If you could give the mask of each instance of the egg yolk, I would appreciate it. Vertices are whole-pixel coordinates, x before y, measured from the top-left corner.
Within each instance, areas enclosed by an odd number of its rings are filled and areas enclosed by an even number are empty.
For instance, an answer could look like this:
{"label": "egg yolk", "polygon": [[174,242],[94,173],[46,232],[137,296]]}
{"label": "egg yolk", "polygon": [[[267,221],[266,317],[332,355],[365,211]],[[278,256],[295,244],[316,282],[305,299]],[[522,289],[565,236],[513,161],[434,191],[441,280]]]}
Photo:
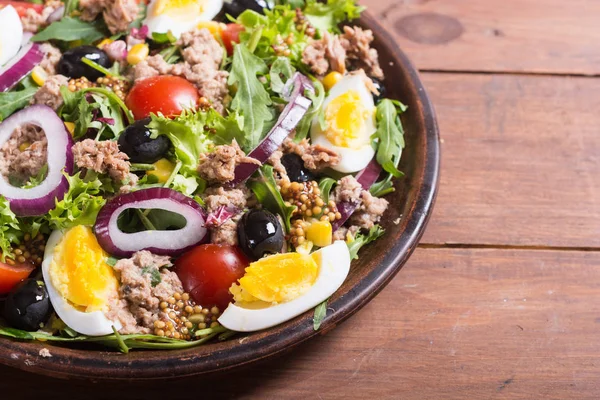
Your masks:
{"label": "egg yolk", "polygon": [[106,303],[111,292],[114,293],[119,286],[113,270],[106,262],[108,256],[99,245],[91,229],[84,226],[76,226],[65,233],[64,237],[55,248],[53,258],[49,270],[51,281],[56,290],[70,303],[88,312],[101,310]]}
{"label": "egg yolk", "polygon": [[185,16],[196,15],[201,14],[204,10],[206,0],[158,0],[154,9],[154,15],[160,15],[164,14]]}
{"label": "egg yolk", "polygon": [[372,110],[367,109],[361,100],[360,94],[355,90],[350,90],[345,93],[333,99],[326,108],[325,113],[325,121],[327,127],[325,133],[327,139],[336,146],[350,148],[357,148],[364,145],[365,141],[361,134],[366,121],[372,113]]}
{"label": "egg yolk", "polygon": [[280,303],[290,301],[307,292],[317,279],[319,267],[311,256],[298,253],[286,253],[266,257],[253,263],[246,268],[244,277],[239,279],[239,285],[233,284],[230,290],[236,302],[250,302],[261,301],[269,303]]}

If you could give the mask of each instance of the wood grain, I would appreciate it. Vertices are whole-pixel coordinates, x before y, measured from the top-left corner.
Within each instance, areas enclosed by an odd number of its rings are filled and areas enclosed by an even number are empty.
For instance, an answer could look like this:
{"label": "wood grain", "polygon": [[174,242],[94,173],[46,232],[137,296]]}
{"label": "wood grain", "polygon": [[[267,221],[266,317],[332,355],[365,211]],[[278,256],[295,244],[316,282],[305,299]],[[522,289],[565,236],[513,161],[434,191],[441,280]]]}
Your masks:
{"label": "wood grain", "polygon": [[437,110],[442,140],[442,169],[440,190],[433,217],[423,242],[436,244],[453,243],[492,245],[600,247],[600,138],[598,134],[600,125],[600,79],[527,76],[425,73],[423,79]]}
{"label": "wood grain", "polygon": [[396,37],[401,47],[406,51],[418,68],[451,71],[476,71],[523,72],[596,75],[600,73],[600,32],[599,28],[600,2],[592,0],[494,0],[476,1],[454,0],[411,0],[373,1],[363,1],[369,8]]}
{"label": "wood grain", "polygon": [[600,252],[445,249],[419,249],[396,278],[380,295],[353,318],[336,329],[281,358],[226,376],[200,379],[196,378],[169,383],[101,384],[91,385],[79,382],[58,382],[0,367],[0,393],[28,392],[31,398],[42,396],[47,399],[78,398],[84,390],[88,399],[113,398],[145,399],[158,390],[174,399],[210,390],[210,398],[277,399],[338,399],[519,398],[573,398],[594,398],[600,384],[600,342],[593,339],[600,322]]}

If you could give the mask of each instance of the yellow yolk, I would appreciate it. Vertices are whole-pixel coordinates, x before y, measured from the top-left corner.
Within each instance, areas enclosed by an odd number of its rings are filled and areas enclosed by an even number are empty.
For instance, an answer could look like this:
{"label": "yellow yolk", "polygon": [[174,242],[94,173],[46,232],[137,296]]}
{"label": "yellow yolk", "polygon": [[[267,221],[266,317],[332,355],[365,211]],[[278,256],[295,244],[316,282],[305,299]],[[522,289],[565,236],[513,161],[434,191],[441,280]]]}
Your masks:
{"label": "yellow yolk", "polygon": [[333,144],[337,146],[349,148],[357,148],[365,144],[365,139],[360,135],[363,130],[363,126],[371,114],[372,110],[367,109],[361,100],[360,95],[356,90],[350,90],[332,100],[326,108],[325,113],[326,130],[325,134],[328,140]]}
{"label": "yellow yolk", "polygon": [[153,13],[154,16],[165,14],[173,16],[178,15],[185,16],[198,15],[204,12],[205,5],[207,0],[157,0],[157,3]]}
{"label": "yellow yolk", "polygon": [[317,279],[319,267],[311,256],[298,253],[286,253],[266,257],[251,264],[245,271],[245,275],[239,281],[239,285],[233,284],[230,290],[236,302],[250,302],[261,301],[269,303],[278,303],[290,301],[297,298],[308,291]]}
{"label": "yellow yolk", "polygon": [[53,285],[64,298],[75,306],[80,308],[87,312],[101,310],[106,303],[111,293],[115,292],[119,285],[112,269],[106,262],[108,255],[99,245],[91,229],[83,226],[76,226],[65,233],[63,239],[55,248],[54,254],[49,271],[50,277]]}

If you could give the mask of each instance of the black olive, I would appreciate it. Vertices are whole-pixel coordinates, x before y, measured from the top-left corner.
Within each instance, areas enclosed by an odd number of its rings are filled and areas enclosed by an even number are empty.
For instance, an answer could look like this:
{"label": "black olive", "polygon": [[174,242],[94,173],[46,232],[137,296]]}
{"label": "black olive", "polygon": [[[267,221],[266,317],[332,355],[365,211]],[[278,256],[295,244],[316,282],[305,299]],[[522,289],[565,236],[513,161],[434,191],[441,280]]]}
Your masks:
{"label": "black olive", "polygon": [[386,89],[382,81],[376,78],[371,78],[373,82],[374,87],[378,90],[379,94],[380,95],[377,95],[373,94],[373,97],[376,104],[386,96]]}
{"label": "black olive", "polygon": [[304,163],[302,159],[298,154],[290,153],[285,155],[281,158],[281,162],[285,168],[289,179],[293,182],[305,182],[310,181],[315,179],[315,175],[305,168]]}
{"label": "black olive", "polygon": [[155,162],[162,158],[168,150],[170,146],[170,140],[165,136],[161,135],[154,139],[151,138],[151,131],[147,126],[151,121],[150,117],[137,121],[127,127],[121,134],[118,140],[120,150],[129,156],[131,163],[146,163],[150,164]]}
{"label": "black olive", "polygon": [[266,254],[273,254],[280,253],[284,244],[284,234],[283,229],[277,217],[273,214],[266,210],[259,209],[255,209],[244,214],[239,223],[237,230],[239,246],[247,256],[253,260],[257,260],[261,258]]}
{"label": "black olive", "polygon": [[235,18],[236,18],[243,12],[248,9],[252,10],[261,14],[263,14],[263,9],[273,9],[273,1],[263,0],[225,0],[223,6],[224,14],[228,14]]}
{"label": "black olive", "polygon": [[28,279],[14,289],[7,297],[4,305],[3,316],[12,327],[28,331],[35,331],[39,329],[41,324],[46,322],[50,316],[51,306],[47,290],[44,283],[35,279]]}
{"label": "black olive", "polygon": [[82,62],[82,58],[86,58],[105,68],[111,68],[111,63],[109,57],[104,51],[94,46],[85,45],[70,49],[64,52],[58,64],[58,72],[61,74],[71,78],[76,78],[85,77],[94,83],[99,78],[104,76],[104,74]]}

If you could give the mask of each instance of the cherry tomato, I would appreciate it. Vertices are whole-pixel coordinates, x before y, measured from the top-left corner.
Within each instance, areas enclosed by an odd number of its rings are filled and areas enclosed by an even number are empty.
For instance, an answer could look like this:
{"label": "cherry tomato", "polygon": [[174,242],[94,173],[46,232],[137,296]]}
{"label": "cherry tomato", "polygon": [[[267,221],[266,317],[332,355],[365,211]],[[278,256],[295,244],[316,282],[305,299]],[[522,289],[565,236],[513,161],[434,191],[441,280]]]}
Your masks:
{"label": "cherry tomato", "polygon": [[0,296],[9,293],[15,286],[26,279],[31,273],[35,268],[32,264],[20,264],[12,266],[6,263],[0,262]]}
{"label": "cherry tomato", "polygon": [[230,23],[222,30],[221,35],[222,40],[225,47],[229,55],[233,55],[233,43],[240,43],[240,33],[244,31],[245,27],[239,24]]}
{"label": "cherry tomato", "polygon": [[140,81],[134,85],[126,98],[126,104],[132,112],[136,120],[142,119],[148,116],[152,113],[161,113],[168,117],[173,117],[179,115],[185,109],[192,108],[196,109],[199,98],[198,89],[191,83],[183,78],[175,76],[166,75],[147,78]]}
{"label": "cherry tomato", "polygon": [[5,1],[1,0],[0,3],[0,9],[8,5],[12,5],[15,9],[20,17],[24,17],[26,14],[28,9],[32,9],[39,14],[41,14],[43,10],[44,6],[43,4],[38,4],[30,3],[19,1]]}
{"label": "cherry tomato", "polygon": [[250,263],[239,247],[211,244],[204,244],[196,247],[183,255],[175,262],[176,272],[182,282],[184,290],[201,306],[211,308],[214,304],[223,311],[232,299],[229,289],[231,285],[244,275],[245,269]]}

